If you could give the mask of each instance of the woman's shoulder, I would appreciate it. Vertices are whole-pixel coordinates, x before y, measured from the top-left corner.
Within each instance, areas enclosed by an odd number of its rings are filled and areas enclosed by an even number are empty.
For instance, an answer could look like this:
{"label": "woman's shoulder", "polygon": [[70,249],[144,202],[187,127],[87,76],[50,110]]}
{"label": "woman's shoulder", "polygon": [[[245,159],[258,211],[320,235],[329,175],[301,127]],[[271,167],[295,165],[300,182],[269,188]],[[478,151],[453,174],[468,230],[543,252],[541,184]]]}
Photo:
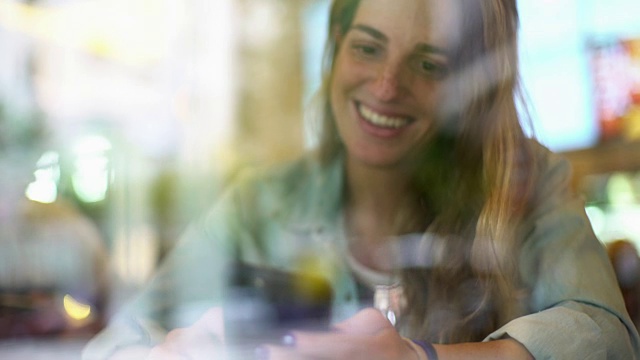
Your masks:
{"label": "woman's shoulder", "polygon": [[247,166],[238,171],[230,179],[228,184],[230,189],[234,189],[238,191],[283,191],[289,193],[298,189],[316,185],[323,179],[330,177],[333,170],[334,164],[322,164],[313,153],[307,153],[293,160],[274,164]]}
{"label": "woman's shoulder", "polygon": [[573,177],[571,164],[567,158],[561,154],[552,151],[545,146],[534,140],[529,140],[530,159],[534,165],[527,167],[528,173],[521,175],[528,179],[529,187],[527,206],[523,221],[523,230],[527,231],[542,219],[549,223],[567,216],[581,216],[584,209],[584,201],[580,195],[573,186]]}
{"label": "woman's shoulder", "polygon": [[529,140],[529,146],[535,166],[536,188],[537,192],[544,192],[546,188],[551,188],[555,190],[570,190],[570,184],[572,176],[572,167],[570,161],[560,153],[554,152],[536,140]]}
{"label": "woman's shoulder", "polygon": [[341,193],[342,181],[342,163],[339,158],[326,163],[319,160],[315,153],[307,153],[297,159],[280,164],[245,168],[236,174],[228,184],[224,197],[250,212],[269,212],[305,214],[320,207],[325,207],[334,204]]}

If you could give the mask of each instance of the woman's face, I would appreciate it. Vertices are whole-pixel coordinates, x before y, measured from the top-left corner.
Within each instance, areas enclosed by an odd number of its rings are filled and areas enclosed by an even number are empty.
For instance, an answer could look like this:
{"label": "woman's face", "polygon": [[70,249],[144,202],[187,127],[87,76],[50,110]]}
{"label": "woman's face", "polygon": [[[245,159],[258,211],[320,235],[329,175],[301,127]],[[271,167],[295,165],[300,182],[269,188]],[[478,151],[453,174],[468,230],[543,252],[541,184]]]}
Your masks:
{"label": "woman's face", "polygon": [[452,0],[362,0],[350,28],[343,30],[338,41],[338,50],[334,64],[330,92],[331,104],[340,136],[346,147],[349,160],[376,167],[395,167],[407,163],[413,153],[426,143],[435,128],[437,107],[442,96],[444,83],[448,77],[449,63],[448,54],[455,41],[457,25]]}

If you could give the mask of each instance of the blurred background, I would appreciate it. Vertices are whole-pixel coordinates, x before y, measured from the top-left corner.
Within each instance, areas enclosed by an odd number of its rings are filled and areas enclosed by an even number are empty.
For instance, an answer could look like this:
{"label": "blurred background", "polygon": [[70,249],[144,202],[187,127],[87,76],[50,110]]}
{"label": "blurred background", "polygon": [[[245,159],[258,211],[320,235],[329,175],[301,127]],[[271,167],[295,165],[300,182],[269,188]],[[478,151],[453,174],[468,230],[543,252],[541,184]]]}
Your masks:
{"label": "blurred background", "polygon": [[[286,161],[314,144],[313,129],[307,115],[319,83],[329,0],[0,0],[0,358],[78,358],[78,349],[142,285],[179,236],[187,223],[208,206],[240,166]],[[584,194],[596,234],[610,249],[616,268],[628,275],[618,280],[632,287],[627,297],[635,296],[640,270],[636,248],[640,243],[640,125],[640,4],[636,0],[518,0],[521,16],[521,67],[535,136],[552,150],[566,154],[575,166],[574,187]]]}

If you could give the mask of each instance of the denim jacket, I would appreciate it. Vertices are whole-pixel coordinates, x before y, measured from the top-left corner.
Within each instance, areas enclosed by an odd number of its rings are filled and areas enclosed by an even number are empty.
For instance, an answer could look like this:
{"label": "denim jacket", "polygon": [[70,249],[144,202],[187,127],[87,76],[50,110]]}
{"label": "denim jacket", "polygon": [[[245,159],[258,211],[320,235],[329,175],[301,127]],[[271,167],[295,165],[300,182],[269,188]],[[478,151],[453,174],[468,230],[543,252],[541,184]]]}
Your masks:
{"label": "denim jacket", "polygon": [[[311,156],[267,172],[243,175],[217,202],[205,216],[191,226],[145,290],[113,318],[109,326],[88,344],[84,352],[85,359],[100,359],[108,357],[114,350],[131,345],[151,346],[160,341],[167,329],[189,325],[210,307],[219,306],[225,289],[223,273],[235,256],[252,264],[273,266],[288,270],[295,270],[310,258],[316,259],[318,271],[324,271],[334,290],[333,321],[339,321],[354,314],[363,306],[358,302],[356,281],[344,258],[348,250],[342,224],[342,205],[344,166],[342,159],[324,167]],[[535,146],[543,170],[536,184],[536,205],[521,225],[527,234],[519,259],[521,277],[530,291],[530,314],[515,319],[486,336],[484,342],[509,336],[523,344],[536,359],[633,359],[639,357],[640,349],[638,334],[625,309],[612,267],[603,246],[595,237],[585,213],[583,201],[570,190],[569,184],[571,173],[568,161],[539,146]]]}

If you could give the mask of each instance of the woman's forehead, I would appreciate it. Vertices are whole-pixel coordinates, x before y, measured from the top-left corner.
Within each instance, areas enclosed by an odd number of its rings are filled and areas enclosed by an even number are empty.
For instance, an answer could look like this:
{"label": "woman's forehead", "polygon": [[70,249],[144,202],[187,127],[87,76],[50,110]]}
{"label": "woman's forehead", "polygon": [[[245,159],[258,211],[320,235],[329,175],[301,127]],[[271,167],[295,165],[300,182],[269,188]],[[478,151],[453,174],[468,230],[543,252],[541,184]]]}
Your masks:
{"label": "woman's forehead", "polygon": [[373,27],[392,38],[401,38],[408,41],[429,43],[445,47],[452,47],[458,40],[461,28],[459,12],[457,8],[457,1],[451,0],[361,0],[353,21],[353,25],[362,24]]}

